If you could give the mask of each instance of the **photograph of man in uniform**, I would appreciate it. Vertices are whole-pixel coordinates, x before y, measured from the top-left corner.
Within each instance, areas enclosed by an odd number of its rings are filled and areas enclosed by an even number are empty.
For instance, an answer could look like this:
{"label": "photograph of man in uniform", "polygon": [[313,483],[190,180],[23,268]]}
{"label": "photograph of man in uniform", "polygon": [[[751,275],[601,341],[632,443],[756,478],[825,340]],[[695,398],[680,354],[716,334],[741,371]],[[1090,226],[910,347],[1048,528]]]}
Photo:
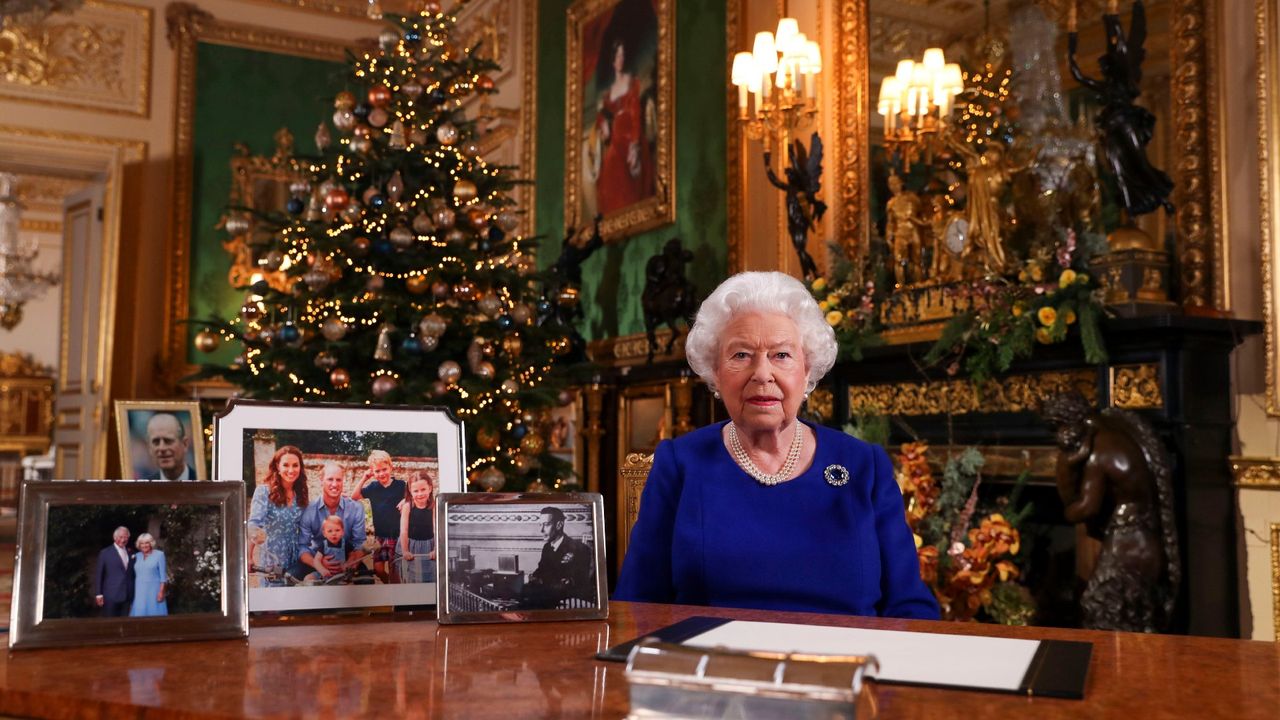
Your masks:
{"label": "photograph of man in uniform", "polygon": [[122,525],[113,532],[113,543],[100,551],[93,579],[94,600],[103,617],[125,617],[129,615],[134,584],[132,559],[127,550],[127,544],[130,537],[130,531]]}
{"label": "photograph of man in uniform", "polygon": [[587,545],[566,535],[564,531],[565,515],[558,507],[542,507],[540,528],[544,543],[538,565],[530,576],[523,593],[520,607],[530,609],[555,608],[563,601],[569,598],[591,600],[595,598],[596,586],[593,567],[594,553]]}

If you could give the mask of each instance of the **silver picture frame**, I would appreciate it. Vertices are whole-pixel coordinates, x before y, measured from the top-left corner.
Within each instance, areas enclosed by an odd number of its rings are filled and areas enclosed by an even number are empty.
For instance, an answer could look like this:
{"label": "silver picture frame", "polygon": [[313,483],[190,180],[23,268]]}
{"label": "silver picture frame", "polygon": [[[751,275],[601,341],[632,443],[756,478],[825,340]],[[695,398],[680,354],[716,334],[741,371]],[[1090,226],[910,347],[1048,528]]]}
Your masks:
{"label": "silver picture frame", "polygon": [[[102,481],[29,481],[22,484],[18,523],[18,541],[8,646],[15,649],[40,647],[199,640],[247,637],[248,625],[243,537],[244,515],[243,488],[239,482],[141,482],[110,480]],[[130,529],[130,539],[126,542],[130,573],[134,567],[133,544],[144,531],[153,535],[152,548],[175,559],[167,564],[165,603],[176,612],[163,616],[101,617],[96,606],[95,557],[110,550],[115,529],[130,523],[145,523]]]}
{"label": "silver picture frame", "polygon": [[609,615],[605,557],[603,501],[599,493],[475,493],[441,495],[437,508],[437,607],[440,624],[606,619]]}

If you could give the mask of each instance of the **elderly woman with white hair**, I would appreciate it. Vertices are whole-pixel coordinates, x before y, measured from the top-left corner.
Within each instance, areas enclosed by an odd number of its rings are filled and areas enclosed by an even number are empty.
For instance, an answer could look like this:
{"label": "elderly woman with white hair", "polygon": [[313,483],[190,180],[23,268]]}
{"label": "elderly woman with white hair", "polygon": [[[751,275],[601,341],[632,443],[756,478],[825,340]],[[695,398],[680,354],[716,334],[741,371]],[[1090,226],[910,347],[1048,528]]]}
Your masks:
{"label": "elderly woman with white hair", "polygon": [[132,557],[132,562],[135,580],[135,590],[129,615],[135,617],[168,615],[166,590],[167,570],[164,552],[155,547],[155,538],[149,533],[142,533],[136,540],[137,553]]}
{"label": "elderly woman with white hair", "polygon": [[834,333],[807,289],[796,279],[778,272],[745,272],[727,279],[703,302],[685,345],[689,364],[723,402],[730,420],[699,429],[657,447],[614,597],[618,600],[934,619],[939,617],[938,603],[921,580],[915,546],[905,520],[903,501],[886,452],[838,431],[800,421],[796,416],[807,395],[833,366],[837,350]]}

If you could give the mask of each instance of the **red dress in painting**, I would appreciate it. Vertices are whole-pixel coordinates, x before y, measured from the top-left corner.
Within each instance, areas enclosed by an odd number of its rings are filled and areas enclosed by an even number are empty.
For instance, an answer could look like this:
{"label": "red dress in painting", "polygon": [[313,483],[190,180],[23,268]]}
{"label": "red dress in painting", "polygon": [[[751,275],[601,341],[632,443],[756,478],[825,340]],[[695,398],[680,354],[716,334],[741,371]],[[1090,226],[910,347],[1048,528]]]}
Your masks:
{"label": "red dress in painting", "polygon": [[[597,115],[596,124],[597,132],[605,122],[610,123],[609,134],[600,163],[600,171],[596,183],[597,211],[606,215],[634,204],[653,194],[653,170],[649,149],[649,143],[644,131],[643,107],[640,98],[639,82],[632,77],[625,93],[616,99],[606,95],[601,112]],[[634,143],[637,149],[635,165],[628,162],[630,149]]]}

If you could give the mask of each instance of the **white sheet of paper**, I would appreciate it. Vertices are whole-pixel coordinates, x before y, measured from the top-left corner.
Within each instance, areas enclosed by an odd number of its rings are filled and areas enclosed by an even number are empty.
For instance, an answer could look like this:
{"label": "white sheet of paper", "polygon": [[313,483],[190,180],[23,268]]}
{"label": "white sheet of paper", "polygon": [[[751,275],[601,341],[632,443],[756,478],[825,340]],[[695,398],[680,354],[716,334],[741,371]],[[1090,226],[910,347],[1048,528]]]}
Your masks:
{"label": "white sheet of paper", "polygon": [[1013,691],[1018,689],[1039,646],[1040,641],[909,632],[747,621],[732,621],[685,641],[683,645],[698,647],[724,647],[735,650],[855,655],[875,654],[880,664],[879,680]]}

